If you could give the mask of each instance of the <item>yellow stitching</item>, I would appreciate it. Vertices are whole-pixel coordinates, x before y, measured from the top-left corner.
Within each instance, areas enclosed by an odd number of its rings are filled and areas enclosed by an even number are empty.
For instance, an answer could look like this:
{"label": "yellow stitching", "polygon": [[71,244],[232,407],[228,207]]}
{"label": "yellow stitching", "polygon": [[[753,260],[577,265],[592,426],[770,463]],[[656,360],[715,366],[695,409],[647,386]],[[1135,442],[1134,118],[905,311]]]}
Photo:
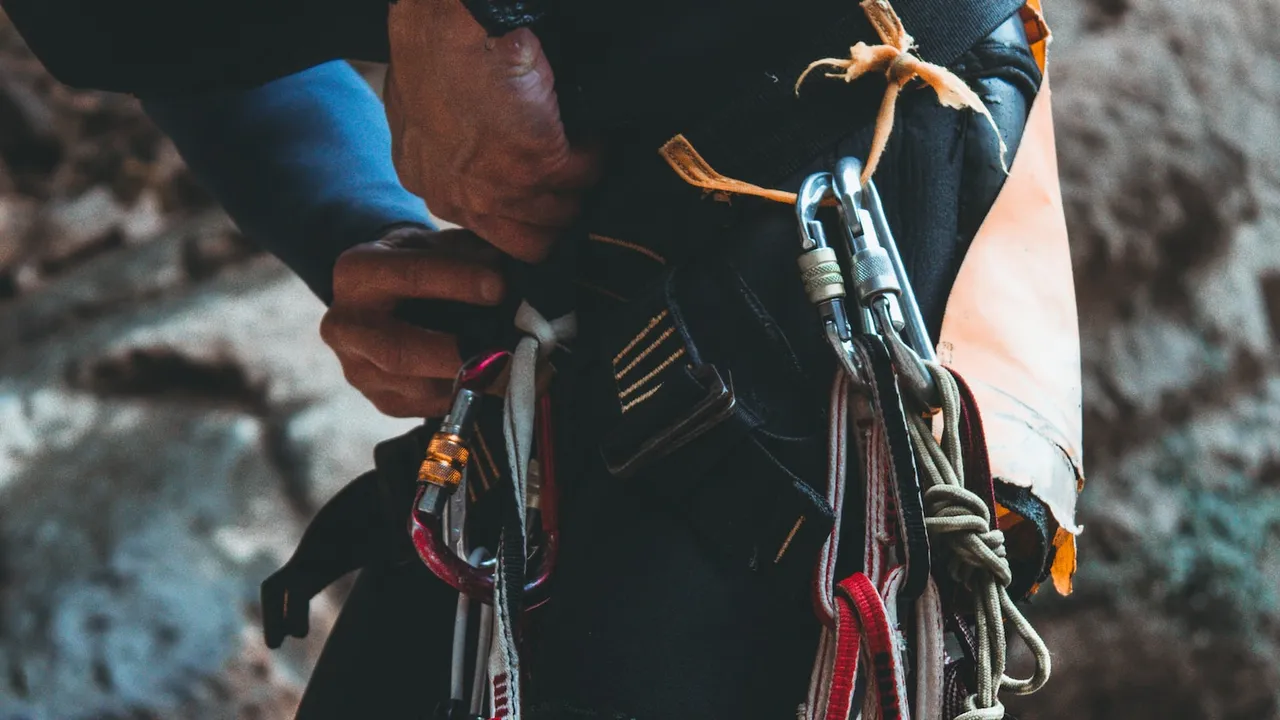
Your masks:
{"label": "yellow stitching", "polygon": [[665,265],[666,261],[664,257],[658,253],[641,245],[618,239],[596,234],[589,234],[588,238],[593,241],[625,248],[644,255],[652,259],[660,264]]}
{"label": "yellow stitching", "polygon": [[[501,474],[495,462],[491,453],[488,448],[482,432],[477,432],[476,436],[478,440],[480,448],[484,457],[489,462],[489,468],[496,479],[502,475]],[[489,487],[488,482],[482,476],[482,482],[485,482],[486,491]]]}
{"label": "yellow stitching", "polygon": [[638,344],[642,341],[644,337],[662,321],[668,314],[668,310],[665,309],[652,319],[651,319],[647,326],[626,345],[613,359],[613,363],[615,367],[620,360]]}
{"label": "yellow stitching", "polygon": [[[486,492],[490,487],[490,483],[487,477],[487,473],[483,462],[474,464],[475,471]],[[475,486],[474,484],[469,482],[469,485]]]}
{"label": "yellow stitching", "polygon": [[664,370],[685,353],[685,348],[681,347],[658,366],[652,370],[643,377],[619,393],[619,400],[623,399],[628,395],[632,393],[645,383]]}
{"label": "yellow stitching", "polygon": [[785,540],[774,560],[774,564],[778,564],[789,547],[800,528],[807,518],[802,514],[798,519]]}
{"label": "yellow stitching", "polygon": [[622,412],[625,413],[634,407],[651,397],[660,390],[663,385],[661,382],[659,385],[637,397],[631,401],[622,406]]}
{"label": "yellow stitching", "polygon": [[669,337],[676,331],[674,327],[668,328],[643,351],[636,356],[628,365],[615,374],[615,380],[619,380],[634,368],[665,341]]}
{"label": "yellow stitching", "polygon": [[626,298],[606,289],[575,279],[573,283],[585,289],[605,296],[620,302],[627,302]]}

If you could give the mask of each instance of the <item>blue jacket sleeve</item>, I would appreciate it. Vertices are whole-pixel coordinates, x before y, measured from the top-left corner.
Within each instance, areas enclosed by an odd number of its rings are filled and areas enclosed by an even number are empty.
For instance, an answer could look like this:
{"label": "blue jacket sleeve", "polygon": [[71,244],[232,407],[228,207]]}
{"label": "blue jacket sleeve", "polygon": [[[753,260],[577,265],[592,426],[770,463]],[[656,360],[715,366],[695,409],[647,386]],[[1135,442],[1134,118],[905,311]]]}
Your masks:
{"label": "blue jacket sleeve", "polygon": [[431,225],[425,204],[400,185],[391,158],[391,139],[382,104],[363,78],[346,62],[335,60],[251,89],[142,98],[144,108],[161,129],[169,135],[196,176],[211,190],[243,232],[285,262],[324,302],[331,302],[333,267],[337,257],[349,247],[378,238],[384,231],[401,224]]}

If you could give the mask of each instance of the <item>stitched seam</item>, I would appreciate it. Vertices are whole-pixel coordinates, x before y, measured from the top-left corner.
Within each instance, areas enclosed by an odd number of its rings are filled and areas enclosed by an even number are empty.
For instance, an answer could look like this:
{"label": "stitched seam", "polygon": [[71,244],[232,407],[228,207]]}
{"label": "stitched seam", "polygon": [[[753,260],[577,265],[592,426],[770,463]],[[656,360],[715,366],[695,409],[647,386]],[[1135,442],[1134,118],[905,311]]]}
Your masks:
{"label": "stitched seam", "polygon": [[668,367],[685,353],[685,349],[681,347],[667,358],[655,368],[624,390],[619,393],[619,400],[624,399],[644,384],[653,378]]}
{"label": "stitched seam", "polygon": [[612,245],[633,251],[646,256],[662,265],[666,265],[666,259],[657,252],[638,244],[606,236],[595,234],[589,234],[588,237],[591,241]]}
{"label": "stitched seam", "polygon": [[796,535],[805,521],[807,516],[800,515],[775,557],[774,564],[778,564],[790,546]]}
{"label": "stitched seam", "polygon": [[574,283],[579,286],[589,291],[603,295],[611,299],[621,302],[626,302],[626,298],[606,289],[575,278]]}
{"label": "stitched seam", "polygon": [[[485,440],[482,432],[477,432],[476,435],[480,448],[485,459],[489,463],[489,468],[495,477],[499,477],[500,473]],[[482,479],[485,483],[486,490],[490,487],[488,483],[483,477]]]}
{"label": "stitched seam", "polygon": [[646,348],[621,370],[615,374],[615,380],[619,380],[634,368],[656,349],[667,339],[673,335],[675,331],[674,327],[668,328]]}
{"label": "stitched seam", "polygon": [[623,357],[644,339],[668,314],[668,310],[665,309],[656,316],[651,319],[645,328],[640,331],[613,359],[613,365],[616,367]]}
{"label": "stitched seam", "polygon": [[660,390],[664,383],[659,383],[658,385],[627,403],[622,406],[622,412],[625,413],[650,398]]}

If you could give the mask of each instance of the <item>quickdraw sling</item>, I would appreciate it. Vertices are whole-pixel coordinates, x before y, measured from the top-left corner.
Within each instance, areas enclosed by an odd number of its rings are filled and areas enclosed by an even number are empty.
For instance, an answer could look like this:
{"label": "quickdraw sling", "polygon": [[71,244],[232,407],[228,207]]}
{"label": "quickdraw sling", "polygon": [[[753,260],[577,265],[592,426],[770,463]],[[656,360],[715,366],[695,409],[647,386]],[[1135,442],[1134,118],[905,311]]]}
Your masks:
{"label": "quickdraw sling", "polygon": [[[834,574],[839,535],[838,525],[822,552],[815,583],[816,602],[825,627],[802,718],[840,720],[851,717],[860,666],[867,668],[862,716],[896,718],[943,718],[944,687],[943,608],[937,580],[931,572],[931,555],[945,561],[949,579],[972,594],[977,617],[977,691],[966,698],[961,720],[1004,717],[997,691],[1036,692],[1048,678],[1049,653],[1005,592],[1012,578],[1004,553],[1002,533],[993,527],[994,512],[983,496],[965,487],[959,428],[959,391],[952,373],[934,361],[912,295],[872,183],[862,184],[862,164],[847,157],[830,173],[814,173],[801,186],[796,203],[802,249],[798,262],[807,295],[818,308],[829,343],[840,362],[832,393],[828,498],[840,516],[847,487],[851,436],[858,450],[867,517],[863,570],[837,583]],[[1005,677],[1004,617],[1009,617],[1037,660],[1033,678],[1015,681]],[[817,212],[829,195],[836,198],[850,270],[844,273],[837,251],[829,245]],[[944,451],[924,417],[942,408]],[[845,276],[852,278],[857,321],[848,318]],[[861,396],[862,417],[855,417],[850,428],[850,393]],[[942,540],[947,547],[931,552],[929,539]],[[906,668],[907,656],[915,658],[915,668]]]}

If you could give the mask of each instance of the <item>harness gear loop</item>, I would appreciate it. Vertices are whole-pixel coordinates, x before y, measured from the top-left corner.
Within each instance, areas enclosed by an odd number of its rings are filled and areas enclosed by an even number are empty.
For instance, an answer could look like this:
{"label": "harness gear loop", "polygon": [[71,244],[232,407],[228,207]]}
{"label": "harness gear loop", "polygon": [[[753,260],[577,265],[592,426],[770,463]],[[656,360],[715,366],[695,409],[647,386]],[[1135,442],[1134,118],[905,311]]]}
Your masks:
{"label": "harness gear loop", "polygon": [[860,42],[851,47],[849,58],[826,58],[813,61],[798,78],[794,89],[798,97],[802,83],[818,67],[831,67],[836,71],[825,73],[826,77],[851,83],[869,72],[884,72],[888,85],[877,119],[867,163],[861,174],[861,180],[864,185],[874,174],[892,131],[897,99],[903,88],[917,77],[934,89],[941,104],[954,109],[970,109],[984,116],[999,139],[1001,166],[1008,173],[1006,161],[1007,148],[992,115],[980,98],[964,81],[946,68],[924,61],[912,53],[915,43],[888,0],[864,0],[859,4],[884,44],[875,46]]}
{"label": "harness gear loop", "polygon": [[[925,419],[913,415],[910,427],[914,443],[928,486],[925,490],[926,526],[931,536],[945,540],[954,552],[948,572],[972,593],[975,604],[979,645],[977,677],[979,690],[966,701],[967,710],[955,720],[1002,720],[1005,712],[997,694],[1003,689],[1022,696],[1037,692],[1049,679],[1052,660],[1043,641],[1013,602],[1007,591],[1012,575],[1005,553],[1003,532],[992,528],[990,514],[983,499],[965,487],[959,434],[960,420],[960,398],[956,382],[950,371],[936,363],[927,363],[940,391],[943,425],[941,445]],[[1036,661],[1033,675],[1025,680],[1006,676],[1007,647],[1004,623],[1006,619],[1027,645]]]}

